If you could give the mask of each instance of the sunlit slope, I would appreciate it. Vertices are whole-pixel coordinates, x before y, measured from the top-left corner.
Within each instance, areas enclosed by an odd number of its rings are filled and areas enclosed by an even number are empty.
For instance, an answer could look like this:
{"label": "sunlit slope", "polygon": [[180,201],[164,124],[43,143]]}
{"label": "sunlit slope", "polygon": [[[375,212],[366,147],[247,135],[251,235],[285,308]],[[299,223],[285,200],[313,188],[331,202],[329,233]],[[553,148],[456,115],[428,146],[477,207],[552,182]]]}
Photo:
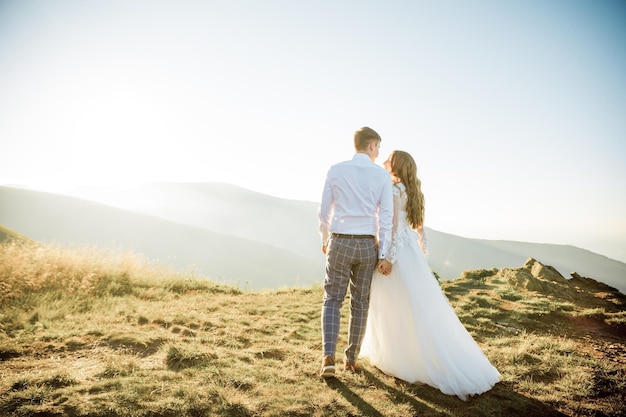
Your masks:
{"label": "sunlit slope", "polygon": [[[0,224],[0,242],[5,242],[3,241],[11,239],[18,240],[28,240],[27,238],[12,230]],[[0,210],[1,212],[1,207]]]}
{"label": "sunlit slope", "polygon": [[66,245],[82,245],[113,246],[134,251],[165,264],[194,271],[218,281],[255,289],[279,287],[285,285],[308,284],[321,278],[323,271],[318,264],[295,253],[264,243],[234,237],[195,227],[74,198],[33,191],[0,187],[0,223],[37,241],[56,242]]}
{"label": "sunlit slope", "polygon": [[[320,286],[259,292],[246,291],[181,274],[173,274],[126,254],[82,248],[66,249],[53,245],[0,243],[0,416],[147,417],[198,416],[250,417],[365,416],[475,417],[626,416],[626,339],[626,296],[592,279],[577,277],[568,281],[549,267],[529,258],[522,267],[467,271],[458,279],[444,282],[441,287],[459,319],[503,377],[491,390],[466,402],[424,384],[409,384],[381,372],[364,359],[359,359],[357,374],[338,368],[335,380],[318,378],[321,351],[320,304],[324,290]],[[342,305],[341,329],[348,328],[348,303]],[[345,347],[348,335],[341,331],[338,344]]]}

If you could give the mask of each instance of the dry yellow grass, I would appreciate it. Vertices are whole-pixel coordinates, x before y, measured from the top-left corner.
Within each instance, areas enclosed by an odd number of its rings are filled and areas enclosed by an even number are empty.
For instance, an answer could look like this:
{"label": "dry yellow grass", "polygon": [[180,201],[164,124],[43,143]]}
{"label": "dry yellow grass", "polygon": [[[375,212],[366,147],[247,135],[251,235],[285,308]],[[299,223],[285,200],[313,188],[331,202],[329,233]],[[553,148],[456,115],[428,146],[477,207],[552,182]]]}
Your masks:
{"label": "dry yellow grass", "polygon": [[[136,256],[84,248],[75,249],[11,243],[0,245],[0,374],[0,415],[39,416],[347,416],[496,416],[616,416],[625,414],[626,347],[624,343],[624,298],[620,293],[594,291],[591,283],[580,283],[577,296],[539,293],[515,286],[497,271],[442,284],[459,316],[504,377],[490,392],[464,402],[427,386],[407,384],[384,374],[360,360],[361,372],[354,374],[339,372],[337,379],[326,381],[317,377],[321,348],[320,323],[322,288],[284,289],[268,292],[247,292],[151,266]],[[340,345],[345,344],[345,330],[341,331]],[[344,330],[348,312],[344,310],[342,326]]]}

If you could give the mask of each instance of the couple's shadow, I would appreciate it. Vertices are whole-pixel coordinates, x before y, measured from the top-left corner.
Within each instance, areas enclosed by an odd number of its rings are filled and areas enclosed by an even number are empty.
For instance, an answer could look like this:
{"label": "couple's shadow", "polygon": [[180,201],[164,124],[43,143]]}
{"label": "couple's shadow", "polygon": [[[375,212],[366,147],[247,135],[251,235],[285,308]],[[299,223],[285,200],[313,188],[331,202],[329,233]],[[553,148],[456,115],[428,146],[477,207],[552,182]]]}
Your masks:
{"label": "couple's shadow", "polygon": [[[373,374],[367,370],[361,368],[358,372],[365,376],[368,385],[380,390],[384,390],[390,395],[394,402],[401,403],[410,403],[416,415],[433,409],[399,390],[383,382]],[[371,417],[384,417],[384,415],[372,405],[368,403],[341,381],[335,378],[331,378],[326,380],[328,386],[339,393],[349,402],[354,406],[359,409],[362,414]]]}
{"label": "couple's shadow", "polygon": [[[411,406],[411,416],[433,416],[440,415],[469,417],[467,416],[513,417],[518,416],[531,417],[546,416],[565,417],[566,415],[534,399],[526,397],[515,392],[502,383],[497,384],[492,390],[479,396],[471,398],[467,401],[463,401],[454,396],[449,396],[430,386],[421,384],[411,384],[398,380],[393,383],[386,383],[377,376],[378,370],[373,373],[361,367],[358,372],[364,376],[368,386],[386,393],[387,397],[394,403]],[[376,408],[377,404],[370,404],[343,382],[336,378],[325,379],[327,385],[338,393],[359,410],[362,415],[374,417],[385,417],[385,410]]]}

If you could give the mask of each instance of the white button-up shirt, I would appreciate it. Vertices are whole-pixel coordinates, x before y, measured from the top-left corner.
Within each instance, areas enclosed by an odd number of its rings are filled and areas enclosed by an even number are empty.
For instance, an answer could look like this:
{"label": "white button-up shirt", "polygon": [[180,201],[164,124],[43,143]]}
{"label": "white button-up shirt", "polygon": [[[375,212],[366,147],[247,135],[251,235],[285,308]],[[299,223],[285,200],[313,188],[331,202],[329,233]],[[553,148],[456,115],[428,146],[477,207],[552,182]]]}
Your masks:
{"label": "white button-up shirt", "polygon": [[332,233],[377,236],[379,241],[379,260],[387,257],[391,242],[393,207],[392,185],[389,173],[382,167],[373,163],[367,154],[361,153],[356,153],[353,159],[333,165],[328,172],[318,213],[319,219],[319,230],[323,244],[327,244]]}

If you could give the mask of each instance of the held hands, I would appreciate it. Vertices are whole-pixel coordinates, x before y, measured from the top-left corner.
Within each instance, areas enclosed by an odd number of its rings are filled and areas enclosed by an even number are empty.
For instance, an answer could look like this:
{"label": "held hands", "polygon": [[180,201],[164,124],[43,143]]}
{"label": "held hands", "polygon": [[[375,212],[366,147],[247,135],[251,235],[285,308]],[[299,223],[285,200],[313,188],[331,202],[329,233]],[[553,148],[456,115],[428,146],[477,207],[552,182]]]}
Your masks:
{"label": "held hands", "polygon": [[377,267],[376,267],[379,272],[384,275],[388,275],[390,274],[392,269],[392,265],[388,260],[384,259],[380,260],[379,261]]}

